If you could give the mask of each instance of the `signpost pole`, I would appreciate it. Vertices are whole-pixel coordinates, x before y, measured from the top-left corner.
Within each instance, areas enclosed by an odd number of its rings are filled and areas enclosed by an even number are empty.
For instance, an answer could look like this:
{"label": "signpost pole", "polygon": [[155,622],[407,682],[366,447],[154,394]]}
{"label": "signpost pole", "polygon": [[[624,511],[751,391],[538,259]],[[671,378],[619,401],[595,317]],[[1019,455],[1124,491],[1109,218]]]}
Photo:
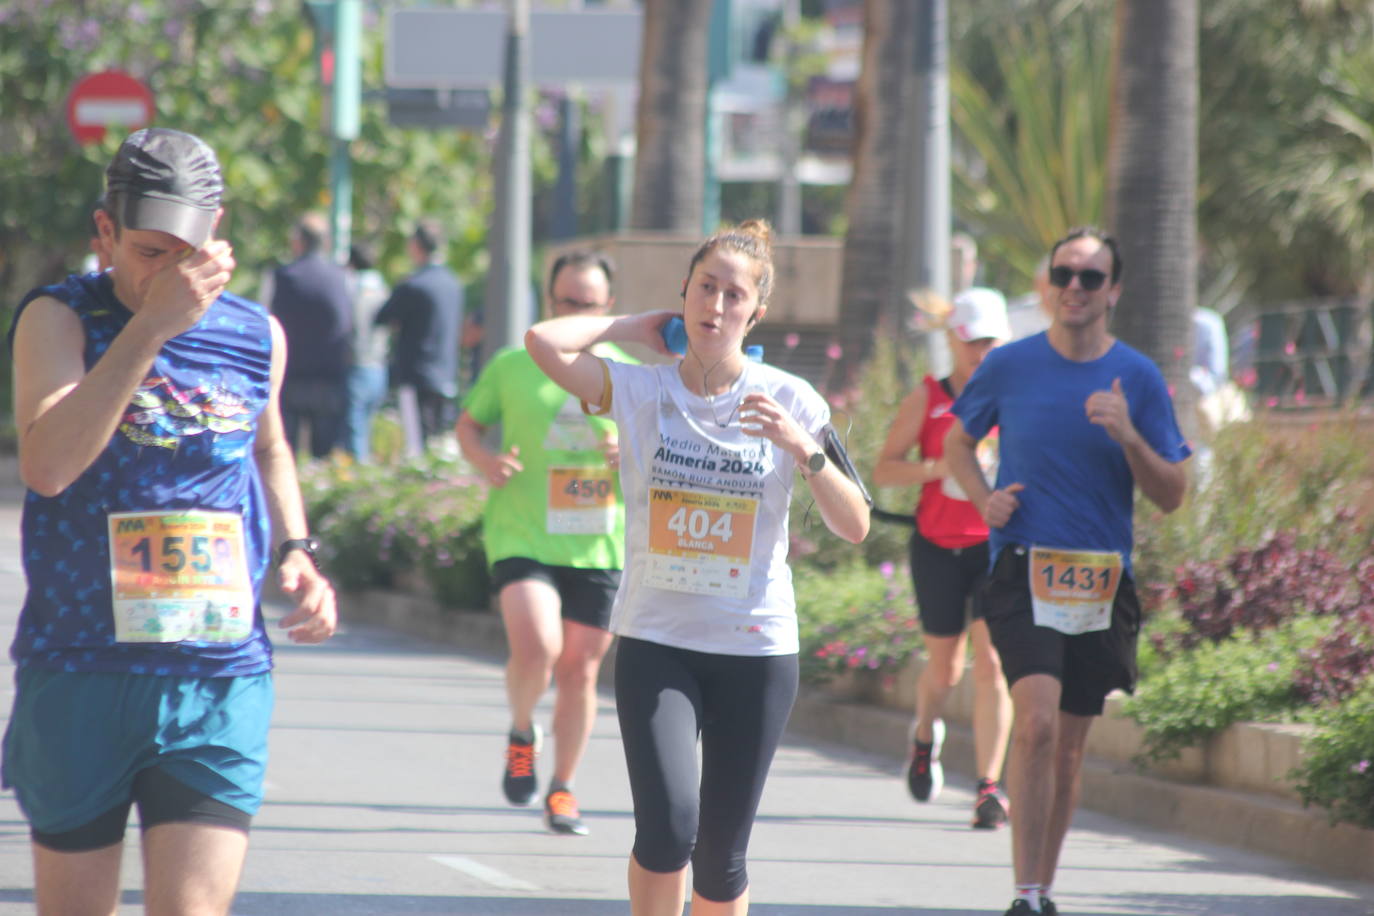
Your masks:
{"label": "signpost pole", "polygon": [[530,0],[510,0],[501,124],[497,157],[495,205],[500,232],[491,237],[490,266],[485,307],[485,330],[482,346],[484,363],[500,347],[520,347],[531,317],[527,305],[530,293],[530,123],[526,97],[529,80],[528,44],[530,21]]}
{"label": "signpost pole", "polygon": [[358,136],[360,127],[361,67],[361,0],[335,0],[333,14],[334,32],[334,73],[331,110],[331,132],[333,144],[330,173],[331,187],[330,223],[334,257],[337,263],[346,263],[351,241],[352,188],[350,142]]}

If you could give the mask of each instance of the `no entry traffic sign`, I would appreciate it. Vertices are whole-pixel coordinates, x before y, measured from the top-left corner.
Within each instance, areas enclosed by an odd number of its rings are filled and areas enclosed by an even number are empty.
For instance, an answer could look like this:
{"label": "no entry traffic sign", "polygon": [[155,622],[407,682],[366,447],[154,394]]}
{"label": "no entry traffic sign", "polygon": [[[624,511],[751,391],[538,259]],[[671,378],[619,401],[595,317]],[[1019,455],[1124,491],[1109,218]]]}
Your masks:
{"label": "no entry traffic sign", "polygon": [[125,72],[116,70],[107,70],[82,77],[72,89],[67,100],[67,118],[69,127],[76,140],[82,144],[102,141],[107,128],[117,128],[126,133],[151,123],[155,111],[152,93],[142,82]]}

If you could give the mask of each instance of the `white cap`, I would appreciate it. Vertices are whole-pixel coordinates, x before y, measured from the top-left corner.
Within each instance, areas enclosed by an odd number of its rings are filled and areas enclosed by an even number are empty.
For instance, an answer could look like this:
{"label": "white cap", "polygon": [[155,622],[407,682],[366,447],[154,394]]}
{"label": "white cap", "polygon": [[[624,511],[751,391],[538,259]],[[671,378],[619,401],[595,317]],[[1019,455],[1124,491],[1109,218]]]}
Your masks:
{"label": "white cap", "polygon": [[1008,320],[1005,297],[997,290],[985,287],[971,287],[959,293],[953,300],[953,308],[946,325],[959,339],[965,342],[989,338],[1007,341],[1012,337]]}

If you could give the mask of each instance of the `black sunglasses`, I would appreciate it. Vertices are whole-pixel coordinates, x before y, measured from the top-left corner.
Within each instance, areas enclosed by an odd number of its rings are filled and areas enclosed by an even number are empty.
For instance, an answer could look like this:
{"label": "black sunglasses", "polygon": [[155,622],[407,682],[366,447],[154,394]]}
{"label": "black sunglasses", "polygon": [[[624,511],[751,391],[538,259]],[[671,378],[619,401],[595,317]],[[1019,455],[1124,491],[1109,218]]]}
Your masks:
{"label": "black sunglasses", "polygon": [[1099,289],[1104,285],[1108,275],[1103,271],[1091,268],[1077,271],[1065,266],[1056,266],[1049,269],[1049,281],[1051,285],[1060,288],[1067,288],[1076,275],[1079,279],[1081,287],[1086,291],[1094,291]]}

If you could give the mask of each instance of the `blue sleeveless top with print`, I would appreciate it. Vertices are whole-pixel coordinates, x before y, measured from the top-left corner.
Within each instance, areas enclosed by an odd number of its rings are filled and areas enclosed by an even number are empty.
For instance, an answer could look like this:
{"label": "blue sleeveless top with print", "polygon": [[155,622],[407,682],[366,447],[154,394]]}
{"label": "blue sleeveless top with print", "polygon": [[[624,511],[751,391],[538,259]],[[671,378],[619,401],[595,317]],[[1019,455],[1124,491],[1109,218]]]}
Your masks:
{"label": "blue sleeveless top with print", "polygon": [[[16,663],[60,670],[210,677],[259,674],[271,669],[271,646],[264,629],[260,604],[261,586],[269,563],[270,520],[254,454],[257,422],[270,394],[271,334],[267,311],[259,304],[224,293],[195,327],[165,343],[100,457],[70,486],[54,498],[27,491],[21,526],[23,561],[29,587],[10,654]],[[118,643],[115,638],[108,515],[115,512],[185,510],[231,511],[243,519],[244,551],[253,592],[252,632],[239,642]],[[133,314],[117,300],[108,274],[89,274],[31,292],[21,303],[10,331],[10,346],[22,311],[35,297],[50,296],[72,307],[86,334],[85,365],[89,372]]]}

